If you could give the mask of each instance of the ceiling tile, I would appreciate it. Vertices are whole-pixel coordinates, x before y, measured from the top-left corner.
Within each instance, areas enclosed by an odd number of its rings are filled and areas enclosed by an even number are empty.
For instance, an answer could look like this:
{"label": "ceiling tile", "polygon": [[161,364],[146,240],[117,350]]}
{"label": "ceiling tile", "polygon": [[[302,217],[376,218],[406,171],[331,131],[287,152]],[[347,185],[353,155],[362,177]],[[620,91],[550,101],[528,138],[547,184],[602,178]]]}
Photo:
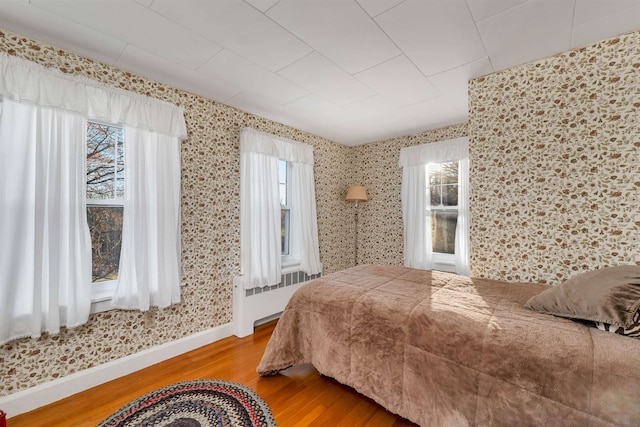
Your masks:
{"label": "ceiling tile", "polygon": [[221,49],[218,45],[180,26],[137,3],[126,0],[98,1],[66,0],[31,0],[31,3],[54,14],[124,42],[134,45],[141,49],[180,64],[188,68],[195,69]]}
{"label": "ceiling tile", "polygon": [[467,0],[468,6],[473,16],[474,21],[478,22],[482,20],[511,8],[527,1],[528,0]]}
{"label": "ceiling tile", "polygon": [[285,105],[281,108],[292,116],[296,117],[303,123],[312,124],[333,123],[334,125],[345,121],[345,109],[327,101],[313,94],[310,94]]}
{"label": "ceiling tile", "polygon": [[280,0],[245,0],[246,2],[250,4],[257,9],[263,12],[265,12],[271,7],[279,1]]}
{"label": "ceiling tile", "polygon": [[4,28],[46,43],[55,40],[55,46],[95,60],[106,64],[113,65],[121,54],[126,45],[124,42],[103,34],[88,27],[71,22],[66,19],[57,16],[30,4],[26,1],[0,1],[0,26]]}
{"label": "ceiling tile", "polygon": [[464,0],[449,0],[445,2],[409,0],[378,16],[375,20],[403,51],[416,66],[427,76],[441,72],[481,58],[486,55],[470,13]]}
{"label": "ceiling tile", "polygon": [[225,49],[201,67],[198,71],[215,79],[221,78],[232,83],[246,92],[250,92],[258,96],[269,100],[276,105],[281,105],[302,97],[309,92],[280,76],[226,49]]}
{"label": "ceiling tile", "polygon": [[357,0],[361,7],[372,17],[374,17],[390,9],[405,0]]}
{"label": "ceiling tile", "polygon": [[573,14],[573,1],[537,0],[528,2],[500,13],[477,23],[478,29],[495,70],[502,70],[513,66],[549,56],[570,49],[571,25]]}
{"label": "ceiling tile", "polygon": [[202,74],[149,53],[130,45],[125,50],[115,65],[122,69],[174,87],[222,102],[240,92],[242,88],[225,79],[218,80],[215,85],[209,83],[210,79]]}
{"label": "ceiling tile", "polygon": [[613,14],[604,14],[598,19],[586,22],[582,24],[574,26],[572,35],[571,46],[572,48],[584,46],[593,43],[625,33],[633,31],[640,28],[640,6],[636,6]]}
{"label": "ceiling tile", "polygon": [[[615,15],[623,11],[634,8],[640,7],[640,0],[617,0],[613,1],[591,0],[576,0],[573,25],[576,26],[592,21],[597,21],[609,15]],[[632,14],[633,10],[628,13]]]}
{"label": "ceiling tile", "polygon": [[266,13],[269,16],[285,28],[345,70],[350,74],[358,72],[397,56],[400,52],[394,44],[354,0],[347,0],[326,2],[314,0],[281,0]]}
{"label": "ceiling tile", "polygon": [[212,1],[190,0],[155,0],[152,9],[172,20],[231,50],[272,71],[276,71],[288,65],[310,53],[312,49],[249,4],[238,0],[218,0]]}
{"label": "ceiling tile", "polygon": [[279,74],[291,81],[325,99],[338,105],[342,105],[354,102],[372,95],[374,92],[348,73],[334,64],[317,51],[311,54],[280,71]]}
{"label": "ceiling tile", "polygon": [[462,106],[467,109],[468,101],[468,81],[475,78],[492,73],[493,71],[491,64],[488,57],[429,77],[430,82],[435,86],[439,93],[446,97],[447,101],[453,106]]}
{"label": "ceiling tile", "polygon": [[433,98],[439,94],[433,85],[429,81],[408,59],[405,55],[401,55],[382,64],[376,66],[355,75],[358,79],[397,106],[402,106],[422,101],[426,99]]}

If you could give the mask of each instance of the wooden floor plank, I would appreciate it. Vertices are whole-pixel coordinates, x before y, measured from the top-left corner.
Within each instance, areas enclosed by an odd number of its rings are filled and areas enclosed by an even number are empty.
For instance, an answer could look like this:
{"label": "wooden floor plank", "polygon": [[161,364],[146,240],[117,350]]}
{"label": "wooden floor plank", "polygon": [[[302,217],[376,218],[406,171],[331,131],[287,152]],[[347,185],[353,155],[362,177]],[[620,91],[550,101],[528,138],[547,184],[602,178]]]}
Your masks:
{"label": "wooden floor plank", "polygon": [[282,427],[327,426],[386,426],[403,427],[416,425],[385,410],[370,399],[364,397],[352,389],[320,375],[311,365],[305,365],[291,368],[283,374],[262,378],[257,375],[256,370],[276,321],[257,327],[253,335],[243,338],[230,337],[216,342],[85,391],[33,411],[10,418],[7,423],[11,427],[30,426],[28,427],[48,426],[79,427],[94,426],[127,403],[149,392],[177,382],[194,379],[219,379],[241,383],[255,390],[269,405],[278,426]]}

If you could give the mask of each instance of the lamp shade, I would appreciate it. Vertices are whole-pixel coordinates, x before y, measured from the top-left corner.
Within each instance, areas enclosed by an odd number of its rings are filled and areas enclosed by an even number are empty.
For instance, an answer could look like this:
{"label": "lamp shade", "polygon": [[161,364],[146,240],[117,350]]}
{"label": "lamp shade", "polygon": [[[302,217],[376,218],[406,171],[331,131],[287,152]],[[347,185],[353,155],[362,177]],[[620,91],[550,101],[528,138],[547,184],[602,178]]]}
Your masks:
{"label": "lamp shade", "polygon": [[346,198],[347,201],[366,201],[368,200],[366,192],[366,189],[362,186],[354,186],[350,187],[347,193]]}

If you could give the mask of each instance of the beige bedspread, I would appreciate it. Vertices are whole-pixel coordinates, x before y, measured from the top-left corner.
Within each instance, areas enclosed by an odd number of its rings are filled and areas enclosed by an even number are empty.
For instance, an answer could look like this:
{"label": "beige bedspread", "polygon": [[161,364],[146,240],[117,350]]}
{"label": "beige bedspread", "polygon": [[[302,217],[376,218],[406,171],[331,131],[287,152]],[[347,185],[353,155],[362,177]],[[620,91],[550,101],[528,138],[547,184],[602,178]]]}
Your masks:
{"label": "beige bedspread", "polygon": [[270,375],[296,364],[312,363],[319,372],[353,388],[395,413],[424,426],[575,426],[640,425],[640,339],[619,336],[569,320],[533,312],[522,307],[529,298],[545,289],[545,285],[508,283],[464,277],[446,273],[387,266],[359,266],[314,280],[297,291],[279,320],[258,369],[260,375]]}

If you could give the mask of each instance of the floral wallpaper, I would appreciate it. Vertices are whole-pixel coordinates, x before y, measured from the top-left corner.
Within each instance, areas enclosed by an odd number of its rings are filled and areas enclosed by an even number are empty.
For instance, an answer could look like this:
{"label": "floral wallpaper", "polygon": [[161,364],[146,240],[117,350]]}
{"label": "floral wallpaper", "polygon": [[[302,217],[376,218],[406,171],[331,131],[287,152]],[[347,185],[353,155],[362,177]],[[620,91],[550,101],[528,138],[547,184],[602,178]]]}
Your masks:
{"label": "floral wallpaper", "polygon": [[184,106],[189,137],[182,145],[182,186],[183,292],[181,305],[150,312],[151,322],[138,312],[114,311],[92,315],[87,325],[35,340],[18,340],[0,347],[0,397],[231,321],[232,279],[239,269],[239,128],[247,126],[314,145],[320,252],[325,274],[351,266],[354,262],[354,206],[344,201],[348,186],[360,184],[367,188],[369,199],[359,207],[358,263],[403,264],[402,212],[400,200],[401,170],[397,165],[400,148],[464,136],[470,137],[471,165],[471,275],[513,281],[532,281],[552,284],[590,268],[640,261],[639,227],[640,153],[640,31],[473,80],[469,84],[469,123],[355,147],[348,147],[37,42],[0,29],[0,51]]}
{"label": "floral wallpaper", "polygon": [[0,30],[0,51],[67,72],[82,75],[113,86],[147,95],[183,106],[189,138],[182,143],[182,302],[165,310],[152,310],[148,315],[133,311],[111,311],[92,315],[86,325],[51,336],[46,334],[35,340],[27,339],[17,340],[0,347],[0,397],[177,339],[232,321],[232,280],[239,270],[239,129],[246,126],[310,144],[314,147],[317,209],[321,260],[326,274],[352,265],[353,248],[349,246],[349,223],[351,211],[343,196],[350,181],[351,155],[347,147],[200,97],[8,32]]}
{"label": "floral wallpaper", "polygon": [[553,284],[587,270],[612,265],[640,263],[640,96],[640,30],[615,38],[474,80],[469,83],[469,116],[471,200],[471,267],[473,275],[511,281],[540,282]]}
{"label": "floral wallpaper", "polygon": [[[359,204],[358,249],[358,263],[403,265],[403,230],[401,200],[402,168],[398,167],[399,155],[401,148],[467,136],[468,132],[466,123],[441,129],[421,133],[416,135],[400,137],[374,143],[353,147],[355,171],[354,176],[354,185],[362,185],[367,189],[368,201]],[[354,217],[350,223],[355,224]]]}

